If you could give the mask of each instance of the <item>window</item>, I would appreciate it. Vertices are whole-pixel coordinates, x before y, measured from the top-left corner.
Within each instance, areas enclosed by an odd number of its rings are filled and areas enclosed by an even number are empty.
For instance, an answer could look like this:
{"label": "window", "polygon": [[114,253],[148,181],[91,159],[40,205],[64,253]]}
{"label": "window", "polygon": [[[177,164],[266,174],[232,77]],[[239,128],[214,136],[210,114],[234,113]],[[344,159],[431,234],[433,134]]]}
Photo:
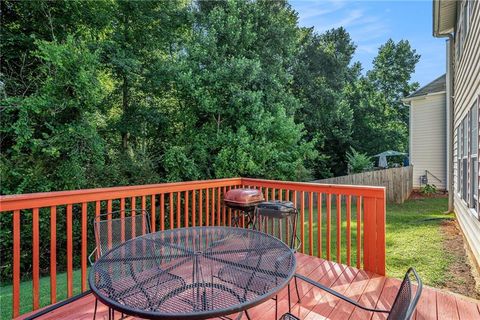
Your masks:
{"label": "window", "polygon": [[464,42],[464,41],[467,36],[469,28],[469,8],[470,8],[468,4],[469,1],[465,1],[463,2],[462,15],[462,21],[463,37],[462,42]]}
{"label": "window", "polygon": [[474,212],[478,219],[478,212],[477,208],[478,200],[478,107],[475,103],[471,108],[470,115],[471,113],[470,129],[471,136],[470,143],[470,178],[470,207],[474,209]]}
{"label": "window", "polygon": [[462,191],[462,198],[467,204],[468,202],[468,148],[468,116],[467,116],[463,119],[462,123],[463,131],[462,136],[463,140],[462,147]]}
{"label": "window", "polygon": [[456,186],[456,191],[459,195],[460,194],[461,176],[460,164],[461,160],[461,126],[458,126],[456,130],[456,136],[457,156],[456,163],[457,167]]}

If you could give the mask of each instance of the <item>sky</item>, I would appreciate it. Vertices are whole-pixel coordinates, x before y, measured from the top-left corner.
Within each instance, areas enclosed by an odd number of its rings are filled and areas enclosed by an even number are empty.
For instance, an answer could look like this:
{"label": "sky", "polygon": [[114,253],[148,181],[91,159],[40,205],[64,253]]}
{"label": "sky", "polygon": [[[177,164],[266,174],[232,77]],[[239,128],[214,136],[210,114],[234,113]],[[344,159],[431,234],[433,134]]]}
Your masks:
{"label": "sky", "polygon": [[422,56],[412,77],[412,81],[418,81],[422,87],[445,73],[445,39],[432,37],[432,0],[408,0],[402,1],[382,0],[290,0],[289,2],[294,10],[298,12],[300,25],[306,27],[314,27],[316,31],[320,33],[332,28],[343,26],[349,33],[357,47],[354,60],[360,61],[365,72],[371,68],[373,59],[377,54],[378,48],[390,38],[397,42],[403,39],[408,40],[413,48]]}

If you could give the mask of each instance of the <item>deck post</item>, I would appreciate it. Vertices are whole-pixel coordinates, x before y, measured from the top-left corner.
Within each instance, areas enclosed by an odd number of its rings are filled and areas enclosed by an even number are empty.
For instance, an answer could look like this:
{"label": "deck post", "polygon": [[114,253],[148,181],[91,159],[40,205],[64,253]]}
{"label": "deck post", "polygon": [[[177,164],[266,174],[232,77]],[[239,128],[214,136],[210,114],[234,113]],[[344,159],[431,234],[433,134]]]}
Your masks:
{"label": "deck post", "polygon": [[365,197],[363,203],[363,263],[363,269],[380,275],[386,275],[386,242],[385,238],[386,226],[386,219],[385,190],[383,197]]}

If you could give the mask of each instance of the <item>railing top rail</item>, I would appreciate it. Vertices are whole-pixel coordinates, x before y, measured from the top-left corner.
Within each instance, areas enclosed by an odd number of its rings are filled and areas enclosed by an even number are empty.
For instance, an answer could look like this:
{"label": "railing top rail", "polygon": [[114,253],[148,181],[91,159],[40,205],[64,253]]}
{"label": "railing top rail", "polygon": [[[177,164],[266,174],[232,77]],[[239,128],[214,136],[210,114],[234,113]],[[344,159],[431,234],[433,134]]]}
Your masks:
{"label": "railing top rail", "polygon": [[229,178],[223,179],[205,180],[182,182],[129,186],[88,189],[64,191],[48,192],[0,196],[0,212],[25,209],[47,207],[51,206],[95,201],[99,200],[114,199],[136,196],[140,196],[164,193],[220,187],[232,185],[238,185],[242,183],[242,178]]}
{"label": "railing top rail", "polygon": [[242,184],[246,185],[259,186],[271,188],[280,188],[298,191],[313,192],[321,192],[335,194],[366,196],[364,197],[385,198],[385,187],[369,186],[329,184],[324,184],[308,182],[298,182],[286,181],[268,180],[249,178],[242,178]]}
{"label": "railing top rail", "polygon": [[34,193],[26,194],[10,195],[0,196],[0,212],[52,206],[121,198],[136,196],[141,196],[164,193],[220,187],[232,185],[248,185],[272,188],[280,188],[298,191],[313,192],[321,192],[335,194],[353,195],[369,197],[381,198],[385,197],[385,187],[346,185],[334,185],[304,182],[282,181],[247,178],[238,178],[217,179],[157,184],[101,188],[64,191]]}

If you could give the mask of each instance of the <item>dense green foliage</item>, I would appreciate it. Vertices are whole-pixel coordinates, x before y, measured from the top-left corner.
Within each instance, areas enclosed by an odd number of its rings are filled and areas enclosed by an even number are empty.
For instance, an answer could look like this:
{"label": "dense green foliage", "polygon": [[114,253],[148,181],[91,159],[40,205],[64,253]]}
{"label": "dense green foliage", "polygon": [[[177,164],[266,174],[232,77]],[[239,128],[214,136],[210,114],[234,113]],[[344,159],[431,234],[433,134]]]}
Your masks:
{"label": "dense green foliage", "polygon": [[[352,147],[368,156],[388,149],[405,151],[407,147],[407,110],[400,100],[418,86],[409,82],[419,57],[406,41],[389,41],[381,47],[370,71],[363,75],[361,65],[352,61],[356,47],[345,28],[332,29],[320,35],[311,28],[299,28],[297,14],[286,1],[248,0],[200,1],[120,1],[116,0],[32,1],[7,1],[1,1],[2,27],[0,85],[0,132],[1,136],[0,173],[0,194],[9,194],[223,177],[242,176],[288,180],[305,180],[347,173],[346,153]],[[2,215],[0,223],[2,261],[10,261],[11,231],[11,217]],[[21,246],[28,245],[29,230],[24,228],[27,233]],[[8,273],[8,264],[0,275]]]}
{"label": "dense green foliage", "polygon": [[373,167],[373,163],[372,158],[367,155],[367,154],[356,151],[352,146],[349,152],[347,152],[346,156],[348,163],[348,173],[350,174],[355,173],[359,173],[371,170]]}
{"label": "dense green foliage", "polygon": [[346,153],[351,146],[364,153],[373,154],[387,149],[406,150],[408,114],[400,99],[416,88],[408,81],[419,58],[406,40],[396,43],[391,40],[381,47],[372,69],[363,77],[360,64],[352,61],[356,47],[345,28],[332,29],[320,35],[311,28],[299,28],[297,13],[284,1],[112,1],[3,2],[2,54],[1,147],[1,194],[8,194],[142,183],[235,176],[239,175],[280,179],[302,180],[342,174],[347,171]]}

